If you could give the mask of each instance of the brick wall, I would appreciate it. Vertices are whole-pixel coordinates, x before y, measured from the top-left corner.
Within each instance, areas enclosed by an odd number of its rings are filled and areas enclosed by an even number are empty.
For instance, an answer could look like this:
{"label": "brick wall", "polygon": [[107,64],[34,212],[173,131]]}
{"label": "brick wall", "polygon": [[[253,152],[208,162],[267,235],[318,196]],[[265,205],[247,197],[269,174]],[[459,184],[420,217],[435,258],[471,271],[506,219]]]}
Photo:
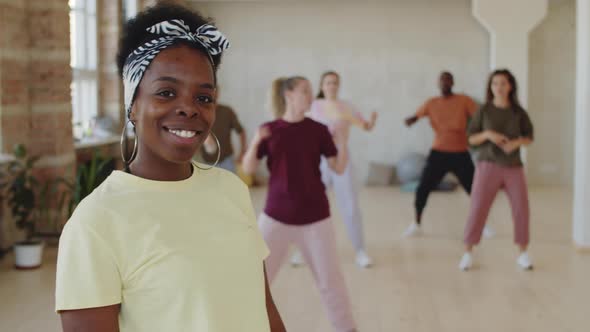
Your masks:
{"label": "brick wall", "polygon": [[[41,156],[37,172],[43,179],[58,176],[73,177],[76,155],[73,144],[71,119],[72,115],[70,86],[72,74],[70,64],[69,8],[68,0],[0,0],[0,75],[0,146],[3,152],[11,153],[14,145],[18,143],[26,144],[30,153]],[[97,1],[99,65],[99,114],[114,119],[116,129],[122,128],[124,117],[122,84],[116,69],[116,56],[122,20],[122,0]],[[0,249],[9,245],[17,237],[8,215],[0,219]],[[161,0],[138,0],[139,11],[155,4]],[[119,156],[118,143],[105,148],[115,157]],[[176,0],[177,3],[186,4],[184,0]]]}
{"label": "brick wall", "polygon": [[[69,9],[67,0],[0,0],[0,78],[0,122],[3,152],[11,153],[14,145],[18,143],[25,144],[31,154],[40,156],[37,173],[43,178],[57,176],[72,176],[75,158],[73,144],[71,120],[71,99],[70,88],[71,78],[69,40]],[[0,226],[3,231],[1,247],[10,245],[15,236],[11,222],[3,217]]]}
{"label": "brick wall", "polygon": [[31,43],[29,33],[27,12],[24,1],[15,1],[11,2],[3,0],[0,4],[0,25],[3,31],[0,35],[0,101],[3,151],[8,152],[16,142],[29,143],[30,129],[31,129],[29,79],[29,65],[30,59],[29,48]]}

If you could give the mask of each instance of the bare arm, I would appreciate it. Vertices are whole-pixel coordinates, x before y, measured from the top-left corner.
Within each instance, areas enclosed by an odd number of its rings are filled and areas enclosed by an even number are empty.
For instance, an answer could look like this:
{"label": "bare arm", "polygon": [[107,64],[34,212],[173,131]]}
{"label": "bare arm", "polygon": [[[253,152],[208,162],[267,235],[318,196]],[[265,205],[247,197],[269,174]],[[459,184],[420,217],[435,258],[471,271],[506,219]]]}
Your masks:
{"label": "bare arm", "polygon": [[527,137],[523,137],[518,139],[519,141],[517,142],[521,145],[519,146],[527,146],[533,143],[533,139]]}
{"label": "bare arm", "polygon": [[527,137],[521,137],[507,142],[502,148],[503,149],[505,153],[509,154],[513,152],[519,148],[523,146],[527,146],[531,144],[533,141],[531,138]]}
{"label": "bare arm", "polygon": [[328,165],[334,172],[338,174],[342,174],[345,172],[348,162],[348,151],[347,147],[348,135],[348,127],[339,131],[335,132],[333,138],[339,153],[335,156],[327,159]]}
{"label": "bare arm", "polygon": [[362,129],[366,131],[371,131],[374,127],[375,126],[378,115],[376,112],[372,112],[370,120],[367,120],[361,117],[355,116],[351,116],[348,120],[351,124]]}
{"label": "bare arm", "polygon": [[428,117],[429,115],[429,111],[431,107],[432,99],[430,99],[427,101],[418,108],[415,114],[411,116],[406,118],[405,121],[404,121],[407,127],[411,127],[423,117]]}
{"label": "bare arm", "polygon": [[405,123],[407,127],[410,127],[414,125],[419,119],[419,117],[415,115],[410,117],[409,117],[405,119]]}
{"label": "bare arm", "polygon": [[284,324],[272,297],[266,273],[266,269],[264,267],[265,283],[266,303],[267,313],[269,318],[269,322],[271,330],[271,332],[286,332],[286,328],[285,328]]}
{"label": "bare arm", "polygon": [[363,129],[367,131],[370,131],[375,127],[378,116],[378,113],[376,112],[372,112],[371,115],[371,117],[369,121],[365,121],[365,125]]}
{"label": "bare arm", "polygon": [[342,115],[344,119],[350,123],[350,124],[360,128],[366,131],[371,131],[375,126],[378,114],[372,111],[370,120],[366,120],[361,114],[356,112],[348,105],[344,105],[345,109]]}
{"label": "bare arm", "polygon": [[486,131],[482,131],[482,132],[471,135],[468,139],[470,145],[474,146],[478,146],[482,144],[488,140],[488,132]]}
{"label": "bare arm", "polygon": [[339,147],[339,152],[337,156],[329,158],[327,160],[329,167],[336,173],[340,175],[344,173],[346,169],[348,158],[347,153],[345,149],[340,149]]}
{"label": "bare arm", "polygon": [[361,118],[355,116],[351,116],[347,118],[347,121],[351,124],[362,129],[365,129],[367,125],[367,121]]}
{"label": "bare arm", "polygon": [[238,162],[242,162],[243,159],[247,151],[247,136],[245,130],[241,130],[243,131],[239,134],[240,136],[240,151],[238,157]]}
{"label": "bare arm", "polygon": [[254,174],[258,167],[259,163],[259,159],[257,158],[257,154],[259,146],[263,140],[270,136],[270,130],[265,127],[261,127],[255,135],[251,143],[246,152],[242,161],[242,167],[243,171],[247,174]]}
{"label": "bare arm", "polygon": [[95,308],[76,310],[60,311],[63,332],[119,332],[118,317],[120,309],[120,304]]}
{"label": "bare arm", "polygon": [[501,147],[509,141],[507,137],[494,131],[486,130],[469,136],[469,144],[474,146],[478,146],[489,140],[498,146]]}

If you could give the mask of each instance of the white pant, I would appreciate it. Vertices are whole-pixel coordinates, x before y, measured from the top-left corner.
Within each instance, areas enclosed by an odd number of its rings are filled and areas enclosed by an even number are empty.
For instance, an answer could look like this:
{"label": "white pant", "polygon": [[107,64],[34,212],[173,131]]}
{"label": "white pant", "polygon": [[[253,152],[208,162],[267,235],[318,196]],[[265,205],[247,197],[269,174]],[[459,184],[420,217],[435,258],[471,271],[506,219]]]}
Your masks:
{"label": "white pant", "polygon": [[323,158],[320,167],[322,174],[322,179],[327,189],[332,188],[335,196],[338,209],[343,219],[348,232],[349,237],[356,251],[365,250],[364,235],[361,211],[359,206],[357,193],[358,189],[355,182],[355,178],[353,168],[350,161],[344,173],[340,175],[331,170],[325,158]]}
{"label": "white pant", "polygon": [[[258,224],[265,241],[271,252],[265,263],[269,284],[274,280],[288,252],[290,245],[295,245],[302,253],[312,272],[330,321],[336,332],[349,332],[355,330],[355,324],[343,275],[341,271],[337,250],[335,236],[332,223],[329,219],[306,225],[288,225],[275,220],[263,213],[259,218]],[[294,285],[295,290],[298,285]]]}

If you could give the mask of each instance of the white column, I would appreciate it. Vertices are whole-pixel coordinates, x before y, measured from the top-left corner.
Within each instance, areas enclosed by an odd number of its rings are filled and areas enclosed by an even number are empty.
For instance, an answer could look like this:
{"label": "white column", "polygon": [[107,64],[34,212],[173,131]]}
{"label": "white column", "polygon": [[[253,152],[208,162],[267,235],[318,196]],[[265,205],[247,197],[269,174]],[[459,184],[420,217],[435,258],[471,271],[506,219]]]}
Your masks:
{"label": "white column", "polygon": [[577,29],[576,87],[576,124],[575,147],[574,184],[573,235],[575,244],[582,248],[590,248],[590,0],[577,0],[577,19],[576,23]]}
{"label": "white column", "polygon": [[472,0],[472,6],[473,16],[490,32],[490,69],[507,68],[515,75],[519,86],[519,100],[526,109],[528,102],[528,48],[528,34],[546,16],[548,7],[548,0]]}
{"label": "white column", "polygon": [[[548,6],[548,0],[472,0],[472,9],[474,17],[490,32],[490,69],[507,68],[512,72],[518,82],[518,98],[523,107],[527,110],[528,100],[528,69],[529,65],[528,42],[529,32],[547,16]],[[527,159],[526,149],[520,149],[523,160],[526,165]]]}

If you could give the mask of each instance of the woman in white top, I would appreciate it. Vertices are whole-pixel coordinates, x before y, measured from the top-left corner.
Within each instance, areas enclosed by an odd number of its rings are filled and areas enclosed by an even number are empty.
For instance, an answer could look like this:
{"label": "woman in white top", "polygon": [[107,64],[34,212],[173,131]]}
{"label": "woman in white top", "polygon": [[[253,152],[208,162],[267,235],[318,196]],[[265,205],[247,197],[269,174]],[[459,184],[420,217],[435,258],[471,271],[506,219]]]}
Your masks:
{"label": "woman in white top", "polygon": [[[324,159],[321,165],[322,178],[327,187],[333,188],[338,207],[348,231],[349,236],[356,252],[356,262],[361,267],[366,268],[372,265],[372,260],[366,250],[362,220],[362,215],[358,201],[358,189],[355,184],[355,178],[352,164],[349,162],[344,174],[337,174],[328,167]],[[310,117],[315,120],[328,126],[332,133],[338,130],[348,133],[350,126],[355,126],[369,132],[374,128],[377,118],[377,113],[373,112],[369,121],[364,119],[361,114],[355,111],[352,105],[339,99],[340,75],[330,70],[322,75],[320,83],[320,90],[311,107]],[[296,253],[292,259],[292,264],[297,265],[301,264],[300,254]]]}

